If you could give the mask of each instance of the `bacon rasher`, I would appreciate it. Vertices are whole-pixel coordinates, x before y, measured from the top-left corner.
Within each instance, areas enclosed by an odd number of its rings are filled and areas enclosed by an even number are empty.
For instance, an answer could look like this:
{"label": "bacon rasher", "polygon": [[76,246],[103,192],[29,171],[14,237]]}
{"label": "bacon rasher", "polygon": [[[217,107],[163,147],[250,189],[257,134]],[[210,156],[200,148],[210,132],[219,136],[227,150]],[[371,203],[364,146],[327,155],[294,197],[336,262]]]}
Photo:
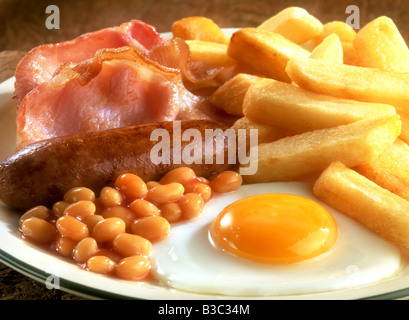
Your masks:
{"label": "bacon rasher", "polygon": [[[166,42],[152,28],[138,21],[132,21],[118,28],[110,28],[85,35],[72,41],[59,44],[41,46],[37,49],[33,49],[21,62],[16,74],[16,97],[18,102],[17,125],[19,141],[18,148],[37,141],[62,136],[163,121],[203,119],[217,121],[226,124],[235,120],[210,104],[205,96],[193,94],[188,88],[196,88],[205,87],[215,80],[221,69],[205,63],[191,61],[189,48],[183,39],[174,38]],[[99,49],[98,36],[109,35],[114,38],[105,38],[104,46],[111,44],[114,48]],[[45,63],[45,57],[49,57],[51,63]],[[117,48],[122,43],[127,44]],[[85,58],[94,52],[91,57]]]}
{"label": "bacon rasher", "polygon": [[52,79],[41,84],[27,94],[20,105],[17,112],[17,126],[19,138],[19,148],[34,142],[51,138],[75,134],[156,122],[165,121],[192,119],[205,119],[223,122],[230,119],[208,103],[206,99],[195,95],[186,89],[183,83],[182,70],[166,67],[150,59],[144,53],[129,47],[124,47],[115,49],[99,49],[93,58],[77,64],[73,63],[66,63]]}
{"label": "bacon rasher", "polygon": [[164,42],[161,36],[157,33],[153,27],[139,20],[133,20],[116,27],[112,27],[84,34],[72,40],[53,44],[46,44],[33,48],[20,62],[16,70],[15,96],[16,101],[19,105],[26,94],[41,84],[51,79],[59,67],[68,61],[77,63],[92,58],[99,49],[108,48],[117,48],[125,46],[129,46],[141,50],[149,50],[154,46]]}

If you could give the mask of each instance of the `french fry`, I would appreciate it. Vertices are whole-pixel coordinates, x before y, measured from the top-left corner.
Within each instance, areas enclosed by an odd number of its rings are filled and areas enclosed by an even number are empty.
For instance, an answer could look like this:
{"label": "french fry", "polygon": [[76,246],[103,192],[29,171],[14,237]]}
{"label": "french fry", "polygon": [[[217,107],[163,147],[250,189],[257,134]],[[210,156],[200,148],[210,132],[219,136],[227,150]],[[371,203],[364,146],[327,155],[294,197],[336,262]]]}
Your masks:
{"label": "french fry", "polygon": [[353,168],[356,171],[377,184],[407,200],[409,200],[409,147],[406,143],[399,139],[397,139],[392,145],[388,146],[382,154],[372,162]]}
{"label": "french fry", "polygon": [[398,72],[409,72],[409,50],[407,45],[401,34],[392,19],[382,16],[372,21],[363,27],[357,34],[353,42],[359,56],[361,65],[365,67],[377,68],[383,70]]}
{"label": "french fry", "polygon": [[374,160],[384,151],[386,147],[394,142],[400,133],[400,121],[397,115],[384,118],[368,119],[355,122],[351,124],[331,128],[312,131],[284,138],[277,141],[258,145],[258,154],[250,160],[258,162],[258,171],[253,175],[247,175],[242,178],[249,183],[280,181],[293,181],[304,176],[322,172],[329,164],[335,161],[340,161],[351,167],[361,165]]}
{"label": "french fry", "polygon": [[310,52],[280,35],[274,32],[253,28],[245,28],[235,32],[232,36],[228,48],[228,54],[235,59],[250,67],[256,72],[268,77],[283,81],[289,82],[290,80],[285,71],[286,65],[290,58],[308,57]]}
{"label": "french fry", "polygon": [[251,84],[255,82],[259,77],[257,76],[243,73],[239,73],[229,80],[220,86],[213,94],[209,96],[209,100],[211,103],[227,113],[232,115],[243,116],[243,110],[242,112],[243,102],[244,98],[247,91]]}
{"label": "french fry", "polygon": [[330,165],[322,174],[313,186],[313,192],[318,199],[329,205],[338,211],[352,218],[367,228],[376,233],[383,238],[395,244],[407,257],[409,252],[409,202],[406,200],[383,188],[346,166],[339,161]]}
{"label": "french fry", "polygon": [[300,59],[292,59],[288,62],[286,70],[288,75],[295,83],[301,87],[314,92],[330,95],[337,97],[365,102],[383,103],[394,106],[402,121],[402,133],[401,137],[405,142],[409,142],[409,73],[401,73],[384,71],[379,69],[353,66],[342,64],[332,64],[322,60],[304,58]]}
{"label": "french fry", "polygon": [[249,138],[250,130],[255,128],[258,132],[258,144],[271,142],[293,135],[294,133],[284,129],[259,123],[254,122],[249,119],[245,117],[242,117],[235,122],[231,128],[238,132],[239,129],[245,129],[247,138],[246,141],[246,146],[250,147]]}
{"label": "french fry", "polygon": [[192,61],[204,61],[210,63],[215,66],[224,66],[232,64],[236,61],[230,57],[227,53],[227,45],[214,42],[205,41],[199,40],[186,40],[190,50],[191,56]]}
{"label": "french fry", "polygon": [[352,42],[342,42],[344,62],[344,64],[356,66],[361,66],[362,64],[360,60],[360,58],[356,49]]}
{"label": "french fry", "polygon": [[356,35],[356,31],[350,26],[346,23],[342,21],[332,21],[323,25],[323,29],[322,33],[315,37],[316,38],[311,39],[311,42],[314,47],[318,45],[327,37],[332,34],[337,34],[341,42],[352,42],[354,39]]}
{"label": "french fry", "polygon": [[344,61],[342,44],[339,38],[336,34],[332,34],[327,37],[316,47],[315,47],[311,53],[310,58],[321,60],[325,60],[334,63],[343,63]]}
{"label": "french fry", "polygon": [[331,96],[315,93],[287,83],[277,81],[272,79],[260,78],[251,85],[246,94],[243,104],[243,112],[245,116],[253,121],[268,125],[281,127],[296,133],[300,133],[320,129],[328,128],[351,123],[368,118],[389,116],[397,114],[393,106],[383,104],[367,103],[350,100],[342,99]]}
{"label": "french fry", "polygon": [[310,14],[305,9],[298,7],[290,7],[285,9],[262,23],[257,29],[272,31],[280,34],[294,43],[301,44],[321,34],[323,30],[323,25],[319,20]]}
{"label": "french fry", "polygon": [[214,21],[208,18],[199,16],[194,16],[185,18],[175,21],[172,25],[172,32],[175,37],[181,38],[185,40],[199,40],[219,43],[224,44],[229,44],[229,39]]}
{"label": "french fry", "polygon": [[306,46],[314,48],[321,44],[324,40],[326,38],[331,35],[336,34],[340,40],[343,50],[343,63],[350,65],[359,65],[359,60],[357,52],[353,44],[353,40],[355,39],[357,33],[353,28],[346,23],[342,21],[333,21],[326,23],[323,27],[323,32],[319,35],[306,43]]}

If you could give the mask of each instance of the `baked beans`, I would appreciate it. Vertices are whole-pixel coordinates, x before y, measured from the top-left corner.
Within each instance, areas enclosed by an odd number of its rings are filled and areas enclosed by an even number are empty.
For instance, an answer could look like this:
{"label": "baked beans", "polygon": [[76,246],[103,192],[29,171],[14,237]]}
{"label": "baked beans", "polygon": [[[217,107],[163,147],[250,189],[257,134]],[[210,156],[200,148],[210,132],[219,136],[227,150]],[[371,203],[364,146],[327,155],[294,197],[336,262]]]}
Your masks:
{"label": "baked beans", "polygon": [[101,215],[93,214],[95,215],[85,216],[81,221],[86,225],[88,229],[90,234],[92,234],[94,226],[99,222],[105,218]]}
{"label": "baked beans", "polygon": [[198,177],[197,180],[199,183],[203,183],[209,185],[210,181],[209,183],[209,180],[203,177]]}
{"label": "baked beans", "polygon": [[176,222],[181,219],[182,215],[182,211],[178,203],[176,202],[170,202],[172,203],[168,203],[161,205],[160,204],[160,208],[161,216],[167,220],[171,223]]}
{"label": "baked beans", "polygon": [[23,214],[20,219],[19,222],[20,227],[21,227],[23,222],[29,218],[34,217],[36,217],[45,220],[49,217],[51,212],[50,211],[47,207],[40,205],[30,209]]}
{"label": "baked beans", "polygon": [[108,274],[112,273],[115,269],[115,262],[108,257],[101,255],[97,255],[89,258],[86,263],[87,269],[93,272],[104,274]]}
{"label": "baked beans", "polygon": [[36,217],[30,217],[32,218],[25,219],[22,223],[21,228],[23,235],[27,238],[39,243],[46,244],[51,243],[55,238],[57,234],[55,226],[47,221],[43,219]]}
{"label": "baked beans", "polygon": [[106,207],[120,206],[123,203],[124,199],[122,193],[118,190],[114,188],[110,187],[105,187],[101,190],[100,194],[99,199],[102,205]]}
{"label": "baked beans", "polygon": [[216,175],[210,182],[210,186],[213,191],[220,193],[225,193],[237,190],[238,188],[242,183],[242,178],[240,174],[236,172],[232,171],[225,171]]}
{"label": "baked beans", "polygon": [[78,218],[83,218],[87,216],[94,215],[96,208],[94,202],[87,200],[79,200],[68,205],[64,210],[63,215],[69,215]]}
{"label": "baked beans", "polygon": [[89,236],[89,232],[88,228],[85,223],[81,222],[81,221],[74,217],[69,215],[65,215],[57,219],[56,224],[56,226],[59,232],[62,236],[68,237],[75,241],[79,241],[83,239],[84,238]]}
{"label": "baked beans", "polygon": [[190,184],[185,187],[185,193],[196,193],[201,196],[204,201],[208,201],[211,197],[212,193],[212,191],[211,187],[207,184],[200,182],[196,182]]}
{"label": "baked beans", "polygon": [[99,242],[106,242],[113,241],[116,236],[126,231],[126,225],[124,221],[120,218],[115,217],[111,217],[102,220],[95,225],[93,229],[92,236]]}
{"label": "baked beans", "polygon": [[231,192],[237,189],[242,183],[241,175],[232,171],[225,171],[213,177],[210,181],[203,177],[197,177],[194,171],[187,167],[181,167],[170,171],[158,181],[149,181],[145,183],[139,176],[131,173],[124,173],[116,179],[113,186],[107,186],[101,189],[97,198],[91,189],[83,187],[72,188],[65,193],[63,199],[54,203],[50,209],[44,206],[37,206],[25,212],[20,218],[19,225],[23,237],[37,243],[45,244],[60,255],[71,259],[85,269],[97,273],[114,275],[125,280],[145,280],[151,269],[150,257],[152,253],[152,243],[166,238],[169,234],[172,223],[199,217],[203,211],[206,202],[210,200],[215,193]]}
{"label": "baked beans", "polygon": [[151,216],[134,220],[131,226],[131,231],[135,234],[145,238],[151,241],[157,241],[165,238],[168,236],[170,229],[170,223],[164,218],[160,216]]}
{"label": "baked beans", "polygon": [[198,194],[194,193],[188,193],[184,195],[183,195],[181,199],[179,201],[179,205],[182,211],[182,216],[186,219],[190,219],[198,217],[202,212],[204,205],[204,201],[202,197]]}
{"label": "baked beans", "polygon": [[65,209],[69,204],[68,202],[64,201],[58,201],[53,204],[52,209],[53,214],[57,217],[61,217],[64,213]]}
{"label": "baked beans", "polygon": [[191,168],[187,167],[180,167],[174,169],[170,171],[162,177],[159,181],[162,184],[167,184],[175,182],[182,184],[184,186],[197,180],[197,178],[195,172]]}
{"label": "baked beans", "polygon": [[91,189],[83,187],[76,187],[78,188],[73,188],[67,191],[64,196],[64,201],[71,203],[76,202],[82,200],[86,200],[94,202],[96,198],[95,194]]}
{"label": "baked beans", "polygon": [[146,183],[148,190],[152,189],[152,188],[157,186],[161,184],[162,183],[160,183],[156,181],[149,181]]}
{"label": "baked beans", "polygon": [[115,237],[113,241],[113,248],[118,252],[125,257],[135,255],[142,255],[148,257],[151,255],[152,245],[150,241],[140,236],[134,234],[126,233],[122,233]]}
{"label": "baked beans", "polygon": [[152,203],[146,200],[142,199],[137,199],[135,200],[129,204],[129,208],[135,213],[138,218],[151,216],[155,216],[160,214],[160,212],[157,206],[156,206]]}
{"label": "baked beans", "polygon": [[97,242],[94,238],[90,237],[87,237],[78,242],[78,243],[75,247],[73,257],[78,263],[84,263],[91,257],[97,254],[98,252],[98,246]]}
{"label": "baked beans", "polygon": [[177,200],[181,198],[184,193],[184,188],[182,184],[176,182],[172,182],[172,183],[157,186],[149,190],[148,195],[149,200],[153,201],[152,202],[160,204],[172,202]]}
{"label": "baked beans", "polygon": [[103,210],[101,214],[104,218],[118,218],[122,219],[125,223],[125,227],[129,227],[133,220],[135,220],[137,216],[136,215],[131,209],[123,206],[117,206],[113,207],[108,207]]}
{"label": "baked beans", "polygon": [[146,257],[137,255],[135,256],[130,256],[123,259],[116,265],[115,270],[115,274],[119,277],[126,280],[141,280],[145,278],[149,274],[151,267],[151,261]]}
{"label": "baked beans", "polygon": [[65,257],[72,257],[72,255],[76,245],[77,245],[77,241],[75,241],[70,238],[59,235],[56,241],[55,242],[55,248],[58,253]]}
{"label": "baked beans", "polygon": [[123,257],[120,253],[111,248],[112,246],[110,245],[108,249],[108,247],[106,248],[103,247],[99,249],[98,255],[106,256],[108,258],[116,263],[120,261]]}
{"label": "baked beans", "polygon": [[145,182],[138,176],[134,174],[130,173],[126,173],[119,176],[116,180],[114,186],[120,191],[124,194],[126,198],[131,199],[142,198],[146,196],[148,189]]}

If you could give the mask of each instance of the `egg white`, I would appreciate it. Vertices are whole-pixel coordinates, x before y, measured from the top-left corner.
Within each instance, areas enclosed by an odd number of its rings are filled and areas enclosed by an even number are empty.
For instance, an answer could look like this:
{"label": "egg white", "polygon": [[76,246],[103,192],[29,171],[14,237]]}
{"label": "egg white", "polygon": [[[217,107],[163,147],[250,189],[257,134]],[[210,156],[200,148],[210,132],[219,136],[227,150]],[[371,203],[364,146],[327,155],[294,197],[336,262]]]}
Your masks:
{"label": "egg white", "polygon": [[[202,216],[194,220],[173,225],[168,238],[155,244],[152,260],[153,275],[162,285],[185,291],[208,294],[216,294],[247,297],[304,294],[352,288],[372,283],[391,276],[398,271],[401,264],[401,257],[397,248],[349,218],[320,202],[312,194],[311,185],[290,182],[288,183],[271,183],[244,185],[234,192],[217,196],[210,200],[206,205]],[[288,193],[310,198],[325,206],[336,220],[339,234],[336,243],[330,251],[316,258],[294,264],[277,265],[260,263],[247,260],[216,249],[209,237],[209,226],[222,209],[233,202],[246,197],[265,193]]]}

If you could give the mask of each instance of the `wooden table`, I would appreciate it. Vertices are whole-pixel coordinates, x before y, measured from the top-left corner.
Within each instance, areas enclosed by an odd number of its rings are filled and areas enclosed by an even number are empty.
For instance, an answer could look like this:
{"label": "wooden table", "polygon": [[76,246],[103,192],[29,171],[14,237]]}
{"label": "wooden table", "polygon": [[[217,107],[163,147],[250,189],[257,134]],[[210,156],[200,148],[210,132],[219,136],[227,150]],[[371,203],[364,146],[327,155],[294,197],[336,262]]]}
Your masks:
{"label": "wooden table", "polygon": [[[0,83],[13,75],[16,65],[23,55],[34,46],[44,43],[56,42],[71,39],[85,32],[91,31],[110,26],[118,25],[131,19],[139,19],[155,26],[159,32],[169,31],[173,21],[188,16],[198,15],[210,17],[221,27],[249,27],[256,26],[279,11],[291,5],[304,7],[323,22],[338,20],[345,21],[348,16],[345,12],[346,7],[351,4],[349,0],[313,0],[309,1],[257,0],[205,0],[201,1],[161,0],[150,1],[134,0],[111,1],[107,0],[71,1],[51,1],[47,0],[25,1],[0,0]],[[5,266],[0,263],[0,299],[50,299],[54,300],[71,299],[83,299],[77,296],[60,291],[47,289],[44,284],[33,280]],[[388,1],[369,1],[352,1],[360,8],[360,20],[361,26],[380,15],[386,15],[394,19],[406,40],[409,34],[408,11],[407,2],[402,0]],[[44,26],[48,15],[44,12],[50,3],[57,5],[60,10],[60,30],[49,30]]]}

